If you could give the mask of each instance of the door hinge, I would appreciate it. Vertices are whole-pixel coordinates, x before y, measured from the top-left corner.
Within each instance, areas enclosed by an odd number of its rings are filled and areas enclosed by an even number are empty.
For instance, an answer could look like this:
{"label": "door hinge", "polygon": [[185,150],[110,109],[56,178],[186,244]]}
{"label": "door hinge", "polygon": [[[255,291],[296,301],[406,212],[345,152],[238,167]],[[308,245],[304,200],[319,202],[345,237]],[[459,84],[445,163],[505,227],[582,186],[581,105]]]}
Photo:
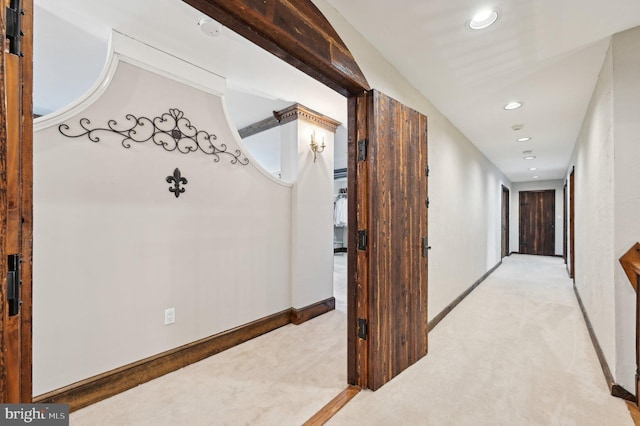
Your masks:
{"label": "door hinge", "polygon": [[430,205],[430,201],[428,196],[425,200],[425,204],[428,209]]}
{"label": "door hinge", "polygon": [[358,233],[358,250],[366,250],[367,248],[368,239],[367,232],[366,230],[358,230],[357,235]]}
{"label": "door hinge", "polygon": [[430,169],[428,165],[426,167],[426,176],[429,177]]}
{"label": "door hinge", "polygon": [[366,319],[362,318],[358,318],[358,336],[360,339],[367,340],[368,330],[368,324]]}
{"label": "door hinge", "polygon": [[367,139],[363,139],[358,141],[358,161],[365,161],[367,158],[367,149],[368,141]]}
{"label": "door hinge", "polygon": [[21,6],[21,0],[11,0],[11,7],[6,7],[6,37],[9,41],[9,53],[23,57],[24,55],[21,49],[21,38],[24,34],[22,30],[22,17],[25,13]]}
{"label": "door hinge", "polygon": [[428,238],[427,236],[423,236],[422,239],[422,256],[426,258],[427,256],[428,258],[428,250],[432,249],[430,248],[432,247],[428,245]]}
{"label": "door hinge", "polygon": [[9,255],[8,258],[7,289],[7,299],[9,306],[9,316],[16,316],[19,312],[21,303],[20,297],[22,281],[21,280],[21,258],[19,254]]}

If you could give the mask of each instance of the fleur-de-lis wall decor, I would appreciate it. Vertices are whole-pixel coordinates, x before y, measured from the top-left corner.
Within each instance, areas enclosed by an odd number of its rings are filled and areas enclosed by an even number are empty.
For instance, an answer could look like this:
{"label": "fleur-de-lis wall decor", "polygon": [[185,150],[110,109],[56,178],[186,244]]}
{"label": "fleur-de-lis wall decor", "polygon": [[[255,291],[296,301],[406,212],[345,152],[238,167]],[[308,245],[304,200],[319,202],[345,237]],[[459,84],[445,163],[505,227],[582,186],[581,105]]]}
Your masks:
{"label": "fleur-de-lis wall decor", "polygon": [[167,189],[174,194],[176,198],[179,198],[180,194],[184,193],[187,190],[181,185],[185,185],[188,183],[187,179],[181,176],[181,172],[178,167],[173,171],[173,175],[167,176],[166,179],[167,183],[173,183],[173,186]]}

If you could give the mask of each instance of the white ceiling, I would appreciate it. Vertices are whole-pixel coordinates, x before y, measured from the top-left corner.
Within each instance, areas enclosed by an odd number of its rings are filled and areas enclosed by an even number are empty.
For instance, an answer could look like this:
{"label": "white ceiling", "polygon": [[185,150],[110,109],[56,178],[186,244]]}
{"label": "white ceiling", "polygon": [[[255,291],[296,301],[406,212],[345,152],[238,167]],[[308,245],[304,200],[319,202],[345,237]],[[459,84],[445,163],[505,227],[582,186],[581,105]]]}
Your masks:
{"label": "white ceiling", "polygon": [[344,97],[227,29],[218,37],[209,37],[201,32],[198,23],[203,14],[179,0],[35,0],[34,71],[34,107],[44,112],[51,112],[67,104],[68,99],[81,96],[98,78],[100,69],[106,58],[108,37],[111,28],[226,78],[230,90],[228,94],[230,110],[239,128],[269,117],[273,111],[298,102],[343,123],[347,123],[347,104]]}
{"label": "white ceiling", "polygon": [[[527,167],[536,166],[541,180],[562,179],[608,46],[608,38],[611,34],[640,25],[640,0],[422,0],[327,0],[344,16],[421,92],[492,161],[514,182],[531,180],[533,174]],[[234,91],[257,94],[280,105],[284,102],[298,102],[346,123],[346,103],[343,97],[225,30],[222,37],[210,38],[201,33],[196,23],[202,14],[178,0],[35,0],[37,7],[92,35],[86,46],[77,46],[79,40],[60,42],[61,33],[48,28],[46,37],[56,49],[66,50],[65,60],[55,62],[49,46],[49,63],[39,63],[36,50],[36,81],[39,67],[42,75],[57,76],[58,84],[36,85],[37,96],[54,98],[82,79],[66,79],[65,64],[89,61],[92,53],[89,49],[96,39],[105,41],[111,27],[226,77]],[[484,31],[472,31],[464,25],[474,12],[485,6],[496,7],[501,15],[495,25]],[[236,118],[240,128],[262,114],[257,105],[246,118]],[[512,100],[524,101],[523,108],[513,111],[502,110],[503,105]],[[537,159],[530,161],[522,160],[524,150],[532,150]],[[524,136],[533,137],[532,142],[516,143],[515,139]],[[524,124],[522,131],[511,130],[513,124]],[[268,116],[269,102],[262,107]],[[93,55],[105,55],[98,48]]]}
{"label": "white ceiling", "polygon": [[[640,0],[375,0],[327,0],[371,43],[473,143],[514,182],[531,180],[534,173],[527,170],[534,165],[541,180],[563,178],[608,46],[608,38],[613,34],[640,25]],[[486,30],[472,31],[465,26],[474,13],[486,7],[496,8],[500,14],[497,22]],[[520,110],[506,111],[501,107],[513,100],[521,101],[525,104]],[[522,160],[524,150],[532,150],[537,159],[530,161]],[[531,142],[517,143],[514,139],[526,136],[533,137]],[[511,130],[514,124],[525,124],[521,131]]]}

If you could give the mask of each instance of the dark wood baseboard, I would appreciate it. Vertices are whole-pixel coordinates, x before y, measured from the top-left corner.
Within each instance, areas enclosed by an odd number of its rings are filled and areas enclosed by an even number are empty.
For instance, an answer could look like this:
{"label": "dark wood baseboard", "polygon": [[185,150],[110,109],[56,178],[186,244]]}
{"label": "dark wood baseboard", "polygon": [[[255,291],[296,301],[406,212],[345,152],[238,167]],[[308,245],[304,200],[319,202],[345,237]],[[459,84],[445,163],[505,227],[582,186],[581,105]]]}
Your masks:
{"label": "dark wood baseboard", "polygon": [[302,425],[305,426],[319,426],[323,425],[341,409],[354,397],[362,390],[356,386],[349,386],[334,398],[317,413]]}
{"label": "dark wood baseboard", "polygon": [[637,401],[636,397],[618,384],[616,384],[603,352],[598,340],[583,303],[576,285],[574,282],[573,288],[584,319],[589,334],[605,378],[608,387],[612,396],[624,399],[628,401],[635,402]]}
{"label": "dark wood baseboard", "polygon": [[614,383],[610,386],[611,395],[631,402],[636,402],[636,397],[631,393],[619,385]]}
{"label": "dark wood baseboard", "polygon": [[475,282],[466,290],[452,302],[446,307],[428,323],[428,331],[430,331],[445,317],[465,298],[477,287],[490,275],[502,264],[502,260],[493,267],[488,271],[479,279]]}
{"label": "dark wood baseboard", "polygon": [[336,298],[332,297],[327,299],[308,306],[300,309],[291,308],[291,324],[299,325],[311,319],[335,309],[335,299]]}
{"label": "dark wood baseboard", "polygon": [[235,328],[127,365],[38,396],[33,399],[33,403],[61,403],[68,404],[71,412],[95,403],[204,359],[237,345],[274,330],[290,323],[299,324],[329,311],[335,308],[335,300],[333,297],[301,309],[288,309]]}

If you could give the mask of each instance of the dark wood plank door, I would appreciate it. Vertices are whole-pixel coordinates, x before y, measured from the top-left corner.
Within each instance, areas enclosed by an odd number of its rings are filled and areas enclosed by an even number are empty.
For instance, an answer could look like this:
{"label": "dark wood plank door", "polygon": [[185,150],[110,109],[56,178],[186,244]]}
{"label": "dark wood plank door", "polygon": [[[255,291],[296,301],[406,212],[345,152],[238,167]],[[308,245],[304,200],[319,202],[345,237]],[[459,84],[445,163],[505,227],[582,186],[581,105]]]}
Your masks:
{"label": "dark wood plank door", "polygon": [[575,284],[575,169],[572,169],[569,179],[569,275],[572,279]]}
{"label": "dark wood plank door", "polygon": [[2,218],[0,240],[0,330],[0,402],[30,402],[32,398],[31,377],[31,290],[32,202],[32,19],[33,0],[4,0],[0,13],[2,23],[6,23],[8,14],[12,15],[10,8],[17,11],[15,16],[21,19],[21,28],[24,35],[13,37],[6,26],[2,27],[5,37],[5,44],[0,62],[2,83],[0,87],[0,169],[0,214]]}
{"label": "dark wood plank door", "polygon": [[355,349],[355,357],[349,356],[349,379],[352,384],[376,390],[422,357],[427,354],[427,249],[427,117],[377,91],[373,90],[350,100],[349,107],[355,110],[356,123],[350,123],[350,168],[350,193],[357,195],[353,205],[349,253],[354,257],[355,274],[350,273],[350,293],[353,297],[349,304],[349,346]]}
{"label": "dark wood plank door", "polygon": [[502,188],[502,202],[501,225],[501,257],[509,256],[509,213],[510,193],[508,188],[503,185]]}
{"label": "dark wood plank door", "polygon": [[519,221],[519,252],[522,254],[529,254],[553,256],[555,253],[555,190],[544,190],[542,191],[521,191],[519,198],[520,202]]}
{"label": "dark wood plank door", "polygon": [[567,197],[568,193],[567,192],[567,181],[565,181],[563,192],[563,258],[566,265],[568,263],[567,258],[567,247],[568,241],[567,237],[568,229],[568,217],[567,206],[568,202]]}

